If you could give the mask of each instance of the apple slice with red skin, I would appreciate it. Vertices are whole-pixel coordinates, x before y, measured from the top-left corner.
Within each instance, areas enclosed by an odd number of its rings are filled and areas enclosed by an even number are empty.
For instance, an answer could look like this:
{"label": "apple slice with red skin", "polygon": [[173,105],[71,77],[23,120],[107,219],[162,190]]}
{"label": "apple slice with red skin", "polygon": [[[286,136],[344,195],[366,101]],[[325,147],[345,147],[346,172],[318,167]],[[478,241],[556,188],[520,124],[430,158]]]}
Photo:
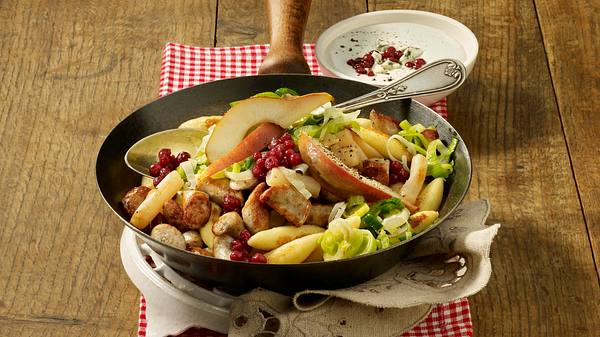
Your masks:
{"label": "apple slice with red skin", "polygon": [[250,133],[230,151],[209,165],[202,173],[199,179],[201,180],[205,179],[226,168],[233,164],[243,160],[264,148],[270,143],[273,138],[278,138],[283,134],[284,130],[278,125],[271,123],[263,123]]}
{"label": "apple slice with red skin", "polygon": [[345,199],[351,196],[362,195],[369,202],[400,196],[388,187],[374,180],[362,176],[355,170],[351,169],[335,158],[333,154],[316,140],[302,132],[299,138],[298,145],[301,156],[304,162],[308,164],[316,179],[321,183],[323,188],[338,197]]}
{"label": "apple slice with red skin", "polygon": [[281,98],[261,97],[253,97],[241,101],[227,111],[218,123],[213,131],[206,147],[206,154],[209,161],[213,162],[231,151],[236,145],[242,141],[251,128],[262,123],[270,122],[278,125],[285,129],[290,127],[294,123],[317,108],[333,100],[333,97],[327,93],[312,93],[301,96],[294,96]]}

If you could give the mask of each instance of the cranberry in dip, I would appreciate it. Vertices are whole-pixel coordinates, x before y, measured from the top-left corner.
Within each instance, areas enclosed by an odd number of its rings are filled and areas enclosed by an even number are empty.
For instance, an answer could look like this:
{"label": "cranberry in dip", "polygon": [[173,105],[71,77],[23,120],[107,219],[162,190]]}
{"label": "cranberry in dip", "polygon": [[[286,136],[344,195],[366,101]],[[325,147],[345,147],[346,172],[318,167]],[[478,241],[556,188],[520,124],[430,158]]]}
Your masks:
{"label": "cranberry in dip", "polygon": [[377,74],[389,74],[389,70],[398,69],[403,67],[417,70],[427,63],[420,56],[424,53],[421,49],[413,47],[404,46],[396,48],[397,47],[386,45],[380,45],[376,50],[372,50],[360,57],[352,58],[348,59],[346,63],[354,69],[358,75],[363,75],[374,76]]}

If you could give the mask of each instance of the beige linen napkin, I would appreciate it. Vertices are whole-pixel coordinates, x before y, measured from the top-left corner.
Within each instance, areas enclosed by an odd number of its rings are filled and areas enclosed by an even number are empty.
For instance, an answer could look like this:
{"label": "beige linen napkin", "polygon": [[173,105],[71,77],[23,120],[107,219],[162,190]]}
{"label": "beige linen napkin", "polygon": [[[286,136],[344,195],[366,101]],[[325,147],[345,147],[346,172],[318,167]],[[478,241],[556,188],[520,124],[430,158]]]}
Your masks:
{"label": "beige linen napkin", "polygon": [[475,294],[487,284],[491,274],[490,247],[501,224],[485,225],[490,208],[488,200],[480,200],[462,204],[449,218],[414,243],[410,256],[385,273],[360,285],[338,290],[307,290],[290,297],[262,289],[256,289],[239,297],[231,306],[229,336],[272,336],[276,337],[311,336],[334,336],[355,337],[397,336],[417,324],[426,317],[434,304],[444,303]]}

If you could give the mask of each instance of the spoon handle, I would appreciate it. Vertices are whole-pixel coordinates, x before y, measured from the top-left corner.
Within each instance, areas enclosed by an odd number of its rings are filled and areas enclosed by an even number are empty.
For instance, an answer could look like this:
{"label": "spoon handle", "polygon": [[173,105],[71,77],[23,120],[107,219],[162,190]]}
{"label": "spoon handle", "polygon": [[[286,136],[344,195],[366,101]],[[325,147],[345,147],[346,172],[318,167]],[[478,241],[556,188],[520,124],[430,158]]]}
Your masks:
{"label": "spoon handle", "polygon": [[452,59],[442,59],[437,61],[430,63],[422,68],[384,87],[353,99],[335,105],[336,108],[340,108],[346,111],[353,110],[383,102],[396,100],[438,93],[451,90],[461,85],[464,81],[466,77],[466,70],[464,66],[460,61]]}

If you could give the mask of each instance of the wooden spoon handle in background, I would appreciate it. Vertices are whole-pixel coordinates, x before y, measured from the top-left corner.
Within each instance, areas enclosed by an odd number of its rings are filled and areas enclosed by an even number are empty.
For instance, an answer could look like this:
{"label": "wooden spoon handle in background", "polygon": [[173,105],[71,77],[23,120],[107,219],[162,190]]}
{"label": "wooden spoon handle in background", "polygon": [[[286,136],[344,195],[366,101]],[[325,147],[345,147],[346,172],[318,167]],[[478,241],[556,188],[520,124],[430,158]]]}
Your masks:
{"label": "wooden spoon handle in background", "polygon": [[297,73],[310,74],[310,69],[303,55],[303,38],[309,12],[311,0],[265,0],[265,5],[269,22],[270,50],[259,69],[259,74],[276,73]]}

